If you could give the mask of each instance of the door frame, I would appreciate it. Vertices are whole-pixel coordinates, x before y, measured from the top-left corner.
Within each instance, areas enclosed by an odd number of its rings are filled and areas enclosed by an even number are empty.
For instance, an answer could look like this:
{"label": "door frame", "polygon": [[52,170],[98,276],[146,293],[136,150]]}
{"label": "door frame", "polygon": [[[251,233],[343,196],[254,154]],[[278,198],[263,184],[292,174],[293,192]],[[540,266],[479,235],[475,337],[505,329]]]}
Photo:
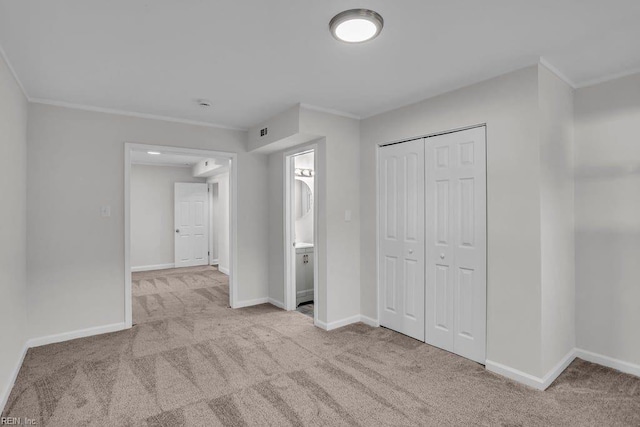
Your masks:
{"label": "door frame", "polygon": [[132,328],[132,301],[131,252],[131,185],[130,181],[131,173],[131,151],[159,151],[167,153],[223,158],[230,160],[229,173],[229,188],[230,194],[229,213],[230,223],[229,254],[230,258],[229,291],[229,305],[234,309],[238,300],[237,277],[236,279],[238,253],[237,238],[237,204],[238,200],[237,169],[237,153],[187,148],[172,146],[134,143],[124,142],[124,293],[124,318],[125,328]]}
{"label": "door frame", "polygon": [[293,191],[295,166],[294,161],[296,156],[310,152],[314,152],[314,163],[313,214],[313,235],[314,249],[313,253],[314,265],[314,325],[318,325],[318,266],[318,204],[318,191],[319,185],[317,172],[318,168],[318,145],[314,143],[284,153],[284,223],[284,276],[285,280],[283,305],[285,310],[292,311],[296,309],[297,296],[295,282],[295,265],[296,251],[294,245],[295,221],[293,217]]}
{"label": "door frame", "polygon": [[[376,166],[375,167],[375,200],[376,206],[375,211],[376,219],[375,223],[376,229],[376,322],[379,327],[380,323],[380,304],[381,300],[380,271],[381,266],[379,261],[380,251],[380,235],[379,231],[380,221],[379,177],[380,173],[379,161],[380,157],[380,148],[387,146],[407,142],[419,139],[425,139],[425,144],[427,143],[426,139],[443,135],[472,129],[482,127],[485,129],[485,160],[486,166],[485,170],[486,188],[486,192],[485,197],[488,197],[489,190],[488,173],[488,152],[489,154],[487,123],[480,123],[478,124],[442,131],[386,142],[376,144],[375,157]],[[486,265],[486,275],[487,297],[489,293],[488,291],[489,281],[488,275],[489,269],[488,242],[489,238],[488,233],[488,199],[486,204],[487,212],[486,218],[487,224],[487,232],[485,241]],[[487,319],[488,319],[488,297],[485,306],[486,304],[485,329],[485,361],[488,347],[488,341],[489,331]],[[427,277],[427,264],[425,261],[425,281]],[[425,216],[426,214],[426,196],[425,198]],[[427,241],[425,237],[425,255]],[[427,294],[425,291],[425,309]]]}

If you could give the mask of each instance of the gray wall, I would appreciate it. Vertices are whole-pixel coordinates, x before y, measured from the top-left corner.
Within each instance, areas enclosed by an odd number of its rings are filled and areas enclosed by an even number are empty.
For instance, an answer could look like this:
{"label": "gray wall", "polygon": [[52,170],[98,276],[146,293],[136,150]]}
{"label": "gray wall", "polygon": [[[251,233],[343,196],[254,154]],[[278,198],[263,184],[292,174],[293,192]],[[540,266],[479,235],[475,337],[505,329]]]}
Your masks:
{"label": "gray wall", "polygon": [[360,174],[361,214],[361,310],[364,315],[377,319],[376,270],[376,145],[382,143],[483,123],[487,123],[488,248],[487,359],[497,362],[536,376],[544,375],[541,360],[541,321],[540,154],[538,114],[538,67],[534,66],[364,120],[361,124]]}
{"label": "gray wall", "polygon": [[140,165],[132,165],[130,179],[131,191],[130,195],[131,221],[131,268],[140,267],[174,264],[174,241],[175,237],[174,226],[174,186],[175,182],[188,183],[205,183],[207,178],[196,178],[192,176],[192,169],[188,167],[175,167]]}
{"label": "gray wall", "polygon": [[575,181],[575,186],[576,302],[577,346],[582,349],[640,365],[640,276],[638,272],[640,261],[640,138],[637,133],[640,123],[640,73],[632,76],[577,90],[575,96]]}
{"label": "gray wall", "polygon": [[539,66],[538,80],[539,84],[540,158],[541,263],[542,309],[542,361],[544,374],[549,371],[575,347],[575,290],[574,267],[575,258],[574,243],[574,199],[573,158],[574,154],[573,89],[543,66]]}
{"label": "gray wall", "polygon": [[[238,153],[238,264],[242,267],[237,271],[238,301],[266,298],[268,267],[267,254],[268,226],[264,209],[268,205],[266,156],[246,153],[246,132],[144,119],[30,103],[28,131],[29,190],[27,198],[29,301],[29,336],[37,337],[123,322],[124,318],[124,142],[132,142],[214,150]],[[101,205],[111,205],[112,217],[100,217]]]}
{"label": "gray wall", "polygon": [[27,331],[27,322],[26,235],[27,153],[27,101],[4,60],[0,56],[0,194],[2,198],[2,209],[0,209],[0,293],[1,297],[0,322],[0,412],[9,393],[13,374],[17,368],[25,344]]}

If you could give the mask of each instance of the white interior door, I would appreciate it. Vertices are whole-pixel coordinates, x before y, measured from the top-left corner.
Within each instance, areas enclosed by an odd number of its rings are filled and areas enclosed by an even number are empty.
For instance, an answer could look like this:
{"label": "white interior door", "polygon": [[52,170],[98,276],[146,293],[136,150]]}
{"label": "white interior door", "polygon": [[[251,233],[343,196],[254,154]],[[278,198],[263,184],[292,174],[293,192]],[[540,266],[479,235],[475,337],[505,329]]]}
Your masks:
{"label": "white interior door", "polygon": [[427,208],[426,217],[427,252],[426,309],[426,342],[481,363],[485,363],[486,343],[486,152],[485,127],[473,129],[427,138],[425,151]]}
{"label": "white interior door", "polygon": [[208,264],[209,222],[209,207],[207,183],[175,183],[174,192],[175,214],[175,267],[184,267],[204,265]]}
{"label": "white interior door", "polygon": [[379,151],[379,259],[378,267],[380,324],[384,326],[423,341],[425,337],[424,302],[424,264],[425,260],[424,223],[424,139],[382,147]]}

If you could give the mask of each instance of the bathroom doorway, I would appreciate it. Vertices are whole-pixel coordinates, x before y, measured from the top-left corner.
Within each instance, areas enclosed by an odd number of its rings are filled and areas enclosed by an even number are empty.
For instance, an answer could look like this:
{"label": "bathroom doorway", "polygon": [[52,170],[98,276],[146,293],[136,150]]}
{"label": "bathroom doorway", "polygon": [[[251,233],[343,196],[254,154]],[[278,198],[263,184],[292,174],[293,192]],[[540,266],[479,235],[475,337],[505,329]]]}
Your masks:
{"label": "bathroom doorway", "polygon": [[314,319],[314,323],[317,316],[317,311],[315,307],[317,284],[316,224],[317,212],[316,199],[317,189],[315,159],[315,152],[312,148],[286,155],[285,162],[285,214],[286,220],[285,235],[285,257],[286,263],[285,306],[286,310],[295,310]]}

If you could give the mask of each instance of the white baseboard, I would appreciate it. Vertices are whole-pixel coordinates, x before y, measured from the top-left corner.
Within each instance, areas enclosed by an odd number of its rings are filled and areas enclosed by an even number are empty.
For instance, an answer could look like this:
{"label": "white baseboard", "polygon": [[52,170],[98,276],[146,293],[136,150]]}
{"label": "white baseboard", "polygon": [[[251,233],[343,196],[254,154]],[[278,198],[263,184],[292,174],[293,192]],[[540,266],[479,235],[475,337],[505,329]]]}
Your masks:
{"label": "white baseboard", "polygon": [[284,309],[284,303],[280,301],[276,300],[272,298],[268,298],[268,303],[269,303],[279,308]]}
{"label": "white baseboard", "polygon": [[324,330],[329,331],[355,323],[361,322],[370,326],[375,327],[379,327],[379,323],[378,321],[367,316],[361,315],[354,315],[354,316],[328,323],[323,322],[319,320],[316,321],[315,326],[317,326]]}
{"label": "white baseboard", "polygon": [[542,379],[542,390],[544,390],[550,386],[555,380],[573,361],[576,357],[576,349],[574,348],[567,353],[564,358],[559,361],[557,365],[552,368]]}
{"label": "white baseboard", "polygon": [[237,301],[233,307],[231,308],[240,308],[269,303],[269,298],[266,297],[250,300]]}
{"label": "white baseboard", "polygon": [[542,378],[531,375],[511,367],[495,362],[486,359],[485,365],[486,369],[497,374],[539,390],[544,390]]}
{"label": "white baseboard", "polygon": [[123,321],[120,323],[111,324],[63,333],[29,339],[27,342],[29,348],[35,347],[81,338],[128,329]]}
{"label": "white baseboard", "polygon": [[488,360],[486,360],[485,365],[486,369],[490,371],[520,383],[542,391],[549,387],[554,380],[563,372],[576,357],[576,353],[575,349],[571,349],[558,363],[543,377],[538,377],[499,363]]}
{"label": "white baseboard", "polygon": [[581,349],[576,349],[575,352],[576,357],[580,358],[586,361],[605,366],[622,372],[640,377],[640,365],[624,361],[607,356]]}
{"label": "white baseboard", "polygon": [[173,263],[168,263],[170,264],[165,264],[151,265],[141,266],[131,267],[131,271],[134,272],[140,272],[157,270],[170,269],[175,268],[175,264]]}
{"label": "white baseboard", "polygon": [[221,267],[219,264],[218,266],[218,271],[219,271],[227,275],[231,274],[230,273],[229,269],[224,267]]}
{"label": "white baseboard", "polygon": [[27,343],[25,342],[20,356],[17,363],[14,368],[9,379],[9,381],[2,391],[2,393],[0,396],[0,414],[2,414],[4,410],[11,392],[23,363],[26,354],[29,347]]}
{"label": "white baseboard", "polygon": [[328,323],[322,322],[318,320],[316,325],[325,330],[329,331],[355,323],[359,322],[361,319],[361,315],[357,315],[346,318]]}
{"label": "white baseboard", "polygon": [[372,327],[379,327],[380,325],[378,320],[376,319],[374,319],[364,315],[360,315],[360,321],[363,323]]}

